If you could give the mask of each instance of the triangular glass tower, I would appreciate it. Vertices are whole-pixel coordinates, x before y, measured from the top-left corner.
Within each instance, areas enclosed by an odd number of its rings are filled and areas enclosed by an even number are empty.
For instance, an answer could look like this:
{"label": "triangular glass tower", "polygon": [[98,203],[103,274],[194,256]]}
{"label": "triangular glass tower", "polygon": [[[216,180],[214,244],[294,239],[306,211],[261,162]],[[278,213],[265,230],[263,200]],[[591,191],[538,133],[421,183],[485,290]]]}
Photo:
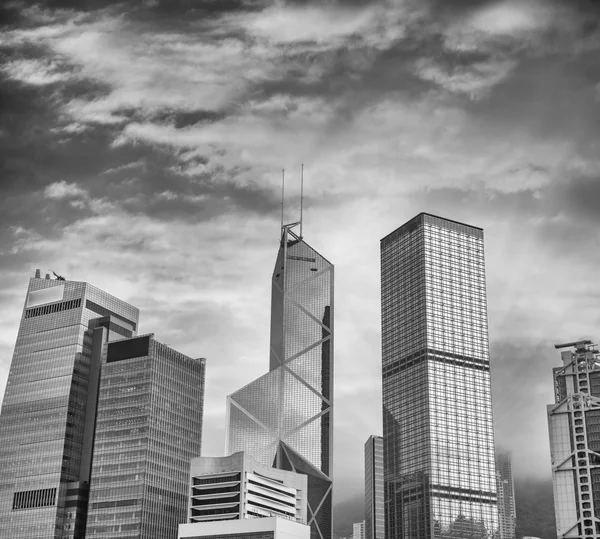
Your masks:
{"label": "triangular glass tower", "polygon": [[296,471],[308,475],[308,523],[311,528],[311,539],[332,539],[332,465],[333,341],[333,294],[334,266],[291,230],[299,223],[282,226],[281,241],[272,280],[270,372],[227,397],[228,422],[227,437],[227,453],[245,451],[260,462],[280,469]]}

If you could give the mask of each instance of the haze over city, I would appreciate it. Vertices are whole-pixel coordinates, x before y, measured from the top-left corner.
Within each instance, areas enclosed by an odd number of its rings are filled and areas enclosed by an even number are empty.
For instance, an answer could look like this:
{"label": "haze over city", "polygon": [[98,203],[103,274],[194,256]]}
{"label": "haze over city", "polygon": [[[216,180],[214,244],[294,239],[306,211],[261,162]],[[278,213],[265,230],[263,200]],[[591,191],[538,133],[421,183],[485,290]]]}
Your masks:
{"label": "haze over city", "polygon": [[4,26],[0,41],[5,60],[0,81],[0,143],[2,147],[0,254],[1,269],[0,394],[4,390],[27,284],[36,269],[91,283],[140,308],[140,332],[157,330],[156,338],[193,357],[207,357],[203,455],[220,455],[224,452],[225,397],[268,370],[271,276],[278,247],[282,167],[286,169],[285,222],[299,218],[300,163],[305,163],[304,237],[335,265],[335,497],[338,501],[362,494],[363,445],[369,434],[381,434],[381,376],[379,240],[422,210],[484,228],[494,411],[498,444],[512,451],[516,477],[550,477],[546,405],[553,402],[552,368],[561,362],[553,343],[600,336],[599,294],[594,288],[598,268],[600,84],[598,8],[585,1],[433,1],[330,2],[189,1],[99,2],[13,2],[1,8]]}

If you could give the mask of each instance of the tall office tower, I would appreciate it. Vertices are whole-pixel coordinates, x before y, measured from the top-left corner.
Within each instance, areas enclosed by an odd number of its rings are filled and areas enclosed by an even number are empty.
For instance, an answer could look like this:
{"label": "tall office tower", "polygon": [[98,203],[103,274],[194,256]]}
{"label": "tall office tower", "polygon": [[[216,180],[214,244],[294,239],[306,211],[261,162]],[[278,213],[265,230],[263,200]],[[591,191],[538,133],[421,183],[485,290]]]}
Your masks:
{"label": "tall office tower", "polygon": [[245,451],[261,463],[278,468],[308,475],[308,519],[312,539],[332,539],[332,436],[333,366],[332,342],[333,338],[333,291],[334,267],[291,229],[300,223],[283,226],[281,240],[272,280],[271,347],[269,372],[228,397],[227,453]]}
{"label": "tall office tower", "polygon": [[446,537],[490,537],[498,531],[498,518],[486,303],[483,239],[483,229],[421,213],[381,240],[382,302],[383,418],[386,539],[426,539]]}
{"label": "tall office tower", "polygon": [[583,340],[554,346],[558,349],[567,347],[575,349],[560,352],[563,365],[553,369],[555,404],[547,406],[552,466],[554,498],[557,532],[558,538],[600,539],[600,354],[590,340]]}
{"label": "tall office tower", "polygon": [[87,504],[90,465],[101,349],[106,340],[135,334],[139,315],[138,309],[84,282],[42,279],[38,270],[35,278],[30,280],[15,347],[0,418],[0,538],[72,538],[83,537]]}
{"label": "tall office tower", "polygon": [[151,334],[108,343],[105,347],[99,391],[95,439],[94,443],[86,537],[98,539],[120,538],[173,539],[177,537],[178,525],[186,520],[189,484],[190,459],[200,454],[203,411],[205,359],[192,359],[155,340]]}
{"label": "tall office tower", "polygon": [[514,490],[514,483],[512,471],[511,457],[509,453],[496,448],[496,463],[497,479],[498,501],[500,539],[516,539],[516,514]]}
{"label": "tall office tower", "polygon": [[384,539],[384,532],[385,528],[384,517],[384,477],[383,454],[383,437],[371,435],[364,446],[365,460],[365,539]]}

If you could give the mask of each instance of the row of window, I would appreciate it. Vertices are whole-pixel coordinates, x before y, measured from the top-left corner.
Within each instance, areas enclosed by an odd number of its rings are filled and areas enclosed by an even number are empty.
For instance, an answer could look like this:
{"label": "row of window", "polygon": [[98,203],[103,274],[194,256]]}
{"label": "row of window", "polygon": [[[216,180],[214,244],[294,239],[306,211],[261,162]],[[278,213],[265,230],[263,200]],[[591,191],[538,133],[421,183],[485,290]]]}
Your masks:
{"label": "row of window", "polygon": [[74,300],[70,300],[52,304],[26,309],[24,318],[27,319],[48,314],[51,314],[81,307],[81,297]]}
{"label": "row of window", "polygon": [[37,508],[46,507],[55,505],[56,495],[56,488],[45,488],[47,489],[31,490],[27,491],[15,492],[13,498],[13,503],[12,510]]}

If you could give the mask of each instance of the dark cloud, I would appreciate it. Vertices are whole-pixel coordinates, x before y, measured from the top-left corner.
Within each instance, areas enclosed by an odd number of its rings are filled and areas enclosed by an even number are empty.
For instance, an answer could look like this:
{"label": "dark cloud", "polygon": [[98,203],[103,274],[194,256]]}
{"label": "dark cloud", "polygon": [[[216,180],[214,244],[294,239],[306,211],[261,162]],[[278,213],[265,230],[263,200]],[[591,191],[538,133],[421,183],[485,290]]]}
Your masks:
{"label": "dark cloud", "polygon": [[[187,111],[167,110],[159,113],[152,117],[151,120],[158,123],[170,124],[179,129],[199,124],[212,123],[223,119],[227,117],[227,113],[223,111],[217,111],[201,110]],[[136,119],[134,114],[132,119]]]}
{"label": "dark cloud", "polygon": [[557,191],[554,203],[557,210],[561,210],[568,214],[572,219],[589,222],[594,227],[600,225],[600,170],[597,175],[580,177],[564,184]]}
{"label": "dark cloud", "polygon": [[170,25],[176,22],[182,23],[189,22],[189,19],[199,19],[237,11],[251,11],[263,9],[266,5],[270,4],[270,0],[38,0],[30,2],[17,2],[10,4],[3,4],[0,8],[0,23],[13,26],[18,26],[28,21],[23,15],[25,9],[31,10],[35,8],[50,13],[68,10],[77,13],[100,13],[107,10],[122,13],[134,19],[159,22]]}
{"label": "dark cloud", "polygon": [[568,138],[585,146],[592,139],[597,139],[597,127],[600,123],[600,109],[597,105],[597,91],[594,87],[600,79],[600,63],[590,63],[592,57],[597,58],[596,52],[594,55],[581,55],[576,59],[567,60],[547,57],[524,59],[506,80],[494,86],[487,97],[470,103],[467,109],[472,113],[491,130],[517,130],[548,139]]}

